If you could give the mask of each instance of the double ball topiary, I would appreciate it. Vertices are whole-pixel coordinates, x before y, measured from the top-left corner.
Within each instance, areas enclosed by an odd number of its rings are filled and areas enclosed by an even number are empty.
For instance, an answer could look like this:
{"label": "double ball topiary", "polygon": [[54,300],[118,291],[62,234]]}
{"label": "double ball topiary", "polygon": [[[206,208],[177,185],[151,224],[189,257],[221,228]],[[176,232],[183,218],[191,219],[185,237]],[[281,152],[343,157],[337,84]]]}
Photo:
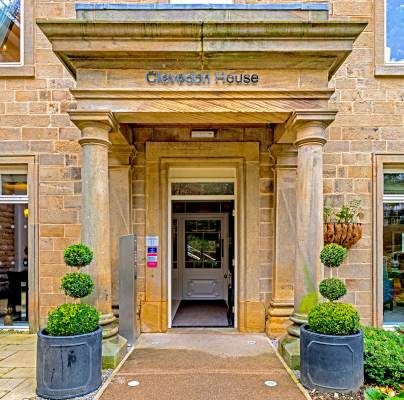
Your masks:
{"label": "double ball topiary", "polygon": [[[49,335],[56,336],[67,336],[84,334],[92,332],[98,328],[99,320],[99,314],[94,307],[81,303],[79,304],[64,304],[49,313],[47,329],[46,330]],[[90,264],[93,258],[93,253],[88,247],[82,244],[75,244],[64,250],[64,259],[67,265],[78,268],[79,272],[68,273],[62,278],[61,287],[66,295],[75,298],[82,298],[91,294],[94,288],[94,283],[90,275],[80,272],[79,270],[86,265]]]}
{"label": "double ball topiary", "polygon": [[[359,323],[360,319],[357,311],[352,305],[335,302],[347,293],[346,285],[340,280],[336,278],[330,278],[322,281],[319,286],[319,290],[322,296],[329,300],[329,302],[317,304],[310,312],[308,316],[308,329],[316,333],[330,335],[351,335],[357,333],[359,329]],[[337,268],[342,264],[347,254],[347,250],[343,247],[337,244],[327,244],[320,253],[321,262],[326,266],[330,268]]]}

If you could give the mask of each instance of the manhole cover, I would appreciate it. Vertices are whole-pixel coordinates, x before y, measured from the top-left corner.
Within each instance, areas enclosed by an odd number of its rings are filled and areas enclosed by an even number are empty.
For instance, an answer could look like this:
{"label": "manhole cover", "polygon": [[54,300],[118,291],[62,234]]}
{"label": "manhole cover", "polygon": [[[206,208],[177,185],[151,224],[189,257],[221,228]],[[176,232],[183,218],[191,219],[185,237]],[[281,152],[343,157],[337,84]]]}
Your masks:
{"label": "manhole cover", "polygon": [[140,382],[135,380],[131,381],[128,382],[128,386],[132,387],[136,387],[136,386],[140,385]]}
{"label": "manhole cover", "polygon": [[269,380],[268,380],[264,382],[265,385],[269,387],[272,387],[277,386],[277,382]]}

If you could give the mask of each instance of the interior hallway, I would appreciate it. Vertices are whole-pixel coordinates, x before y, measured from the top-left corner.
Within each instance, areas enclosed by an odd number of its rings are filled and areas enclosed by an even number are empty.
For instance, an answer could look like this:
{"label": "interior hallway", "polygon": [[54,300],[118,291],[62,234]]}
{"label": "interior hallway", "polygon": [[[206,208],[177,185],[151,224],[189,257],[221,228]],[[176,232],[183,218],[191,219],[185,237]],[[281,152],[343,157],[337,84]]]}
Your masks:
{"label": "interior hallway", "polygon": [[[138,399],[153,400],[169,399],[176,400],[256,400],[260,399],[283,400],[302,400],[306,398],[285,369],[272,348],[267,337],[263,334],[243,334],[212,329],[203,331],[197,330],[177,333],[159,334],[143,334],[139,339],[135,349],[111,382],[101,397],[102,400],[134,400]],[[264,385],[264,381],[274,381],[278,384],[273,387]],[[138,381],[140,385],[134,386],[127,385],[132,381]]]}

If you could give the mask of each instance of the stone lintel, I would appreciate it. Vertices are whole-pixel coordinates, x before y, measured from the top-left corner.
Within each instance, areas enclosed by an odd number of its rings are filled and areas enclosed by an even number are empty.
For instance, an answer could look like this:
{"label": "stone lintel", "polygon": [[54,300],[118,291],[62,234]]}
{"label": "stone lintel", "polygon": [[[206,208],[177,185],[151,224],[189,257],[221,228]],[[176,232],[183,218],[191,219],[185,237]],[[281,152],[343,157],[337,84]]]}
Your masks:
{"label": "stone lintel", "polygon": [[[326,139],[323,131],[334,121],[337,111],[335,110],[300,110],[294,112],[288,120],[283,124],[276,125],[274,138],[276,144],[292,144],[299,145],[306,141],[316,141],[325,143]],[[315,129],[316,127],[320,128],[319,130]]]}

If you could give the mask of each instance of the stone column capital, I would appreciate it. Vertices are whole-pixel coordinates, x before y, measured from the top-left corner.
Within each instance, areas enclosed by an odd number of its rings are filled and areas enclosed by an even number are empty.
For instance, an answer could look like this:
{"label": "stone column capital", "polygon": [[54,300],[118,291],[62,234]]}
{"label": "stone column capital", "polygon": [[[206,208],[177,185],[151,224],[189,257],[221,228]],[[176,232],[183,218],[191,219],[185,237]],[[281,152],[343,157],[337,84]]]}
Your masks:
{"label": "stone column capital", "polygon": [[71,110],[69,113],[71,121],[81,130],[82,135],[78,142],[81,146],[93,144],[94,145],[102,145],[109,148],[111,144],[109,137],[110,132],[118,130],[118,124],[111,112],[103,111]]}
{"label": "stone column capital", "polygon": [[325,133],[325,129],[334,121],[336,115],[336,111],[326,110],[322,110],[320,111],[297,111],[292,115],[291,126],[295,134],[295,139],[294,144],[298,147],[306,145],[311,145],[315,144],[323,146],[327,141]]}
{"label": "stone column capital", "polygon": [[277,144],[289,144],[294,143],[297,147],[310,143],[324,145],[326,142],[325,129],[334,121],[337,111],[325,109],[327,110],[301,110],[293,112],[287,121],[283,124],[278,125],[275,129],[275,140]]}

